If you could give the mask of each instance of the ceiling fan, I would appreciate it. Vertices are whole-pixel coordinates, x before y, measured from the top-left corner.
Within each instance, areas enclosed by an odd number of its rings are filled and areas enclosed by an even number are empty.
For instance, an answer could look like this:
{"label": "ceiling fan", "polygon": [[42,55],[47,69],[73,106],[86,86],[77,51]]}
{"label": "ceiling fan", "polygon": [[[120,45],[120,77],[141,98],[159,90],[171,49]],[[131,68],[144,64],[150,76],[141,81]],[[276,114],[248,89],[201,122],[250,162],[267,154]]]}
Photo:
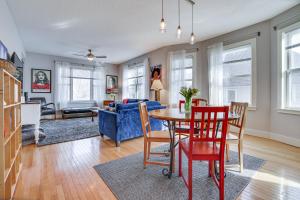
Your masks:
{"label": "ceiling fan", "polygon": [[92,61],[96,58],[107,58],[107,56],[97,56],[93,54],[91,49],[88,49],[88,53],[86,55],[78,54],[74,54],[72,55],[78,56],[85,57],[90,61]]}

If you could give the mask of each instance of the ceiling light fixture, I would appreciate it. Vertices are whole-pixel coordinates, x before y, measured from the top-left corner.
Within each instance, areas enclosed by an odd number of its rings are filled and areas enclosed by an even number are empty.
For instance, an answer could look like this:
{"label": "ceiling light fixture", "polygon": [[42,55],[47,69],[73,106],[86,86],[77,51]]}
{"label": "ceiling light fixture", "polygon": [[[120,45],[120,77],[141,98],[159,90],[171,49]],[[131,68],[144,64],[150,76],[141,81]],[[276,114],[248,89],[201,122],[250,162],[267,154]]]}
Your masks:
{"label": "ceiling light fixture", "polygon": [[180,21],[181,23],[180,18],[180,0],[178,0],[178,24],[179,24],[177,28],[177,38],[180,39],[181,38],[182,30],[180,24],[181,24]]}
{"label": "ceiling light fixture", "polygon": [[90,55],[87,57],[88,61],[93,61],[94,59],[94,57]]}
{"label": "ceiling light fixture", "polygon": [[192,31],[190,39],[190,43],[192,46],[195,42],[195,37],[193,28],[194,22],[194,12],[193,14],[194,8],[194,1],[192,4]]}
{"label": "ceiling light fixture", "polygon": [[166,31],[166,23],[164,19],[164,15],[163,8],[164,10],[163,4],[164,6],[164,1],[162,0],[162,16],[160,24],[160,31],[161,33],[165,33]]}

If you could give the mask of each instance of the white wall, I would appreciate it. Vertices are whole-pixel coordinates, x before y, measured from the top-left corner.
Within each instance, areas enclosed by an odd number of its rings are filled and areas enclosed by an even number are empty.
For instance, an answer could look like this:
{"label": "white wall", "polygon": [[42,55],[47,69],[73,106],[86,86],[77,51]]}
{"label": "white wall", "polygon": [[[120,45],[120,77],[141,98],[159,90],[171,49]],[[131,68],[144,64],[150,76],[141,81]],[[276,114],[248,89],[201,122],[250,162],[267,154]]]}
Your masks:
{"label": "white wall", "polygon": [[[284,114],[278,112],[277,101],[277,90],[278,82],[277,78],[278,74],[277,67],[277,33],[273,30],[273,26],[282,22],[288,21],[298,15],[299,17],[300,9],[300,5],[298,5],[293,8],[269,20],[225,34],[221,36],[204,41],[198,42],[193,46],[199,48],[197,55],[197,81],[196,86],[200,89],[201,97],[208,98],[209,89],[208,74],[207,47],[218,42],[232,43],[237,42],[255,37],[255,32],[260,32],[261,35],[256,39],[257,69],[257,75],[256,110],[252,110],[248,112],[248,117],[246,126],[248,134],[254,134],[258,136],[270,138],[296,146],[300,147],[300,115]],[[167,64],[167,56],[169,51],[192,48],[189,44],[184,45],[177,45],[161,48],[148,53],[137,58],[132,59],[120,65],[119,74],[122,75],[122,67],[127,64],[136,62],[142,58],[149,57],[151,65],[158,64],[162,64],[165,69],[162,76],[165,89],[162,100],[163,104],[168,102],[168,79],[166,66]]]}
{"label": "white wall", "polygon": [[[42,54],[27,52],[26,55],[24,70],[24,86],[23,90],[24,92],[28,92],[28,96],[31,97],[45,97],[48,103],[49,102],[54,102],[55,81],[54,66],[54,61],[63,61],[81,64],[83,64],[92,65],[88,61],[77,59],[68,58],[56,56]],[[31,93],[31,70],[32,68],[43,69],[51,69],[52,85],[52,89],[51,93]],[[105,69],[106,73],[102,76],[111,75],[118,75],[118,70],[117,66],[109,64],[105,64]]]}
{"label": "white wall", "polygon": [[3,43],[8,49],[8,50],[11,56],[13,52],[16,52],[20,59],[21,59],[25,57],[25,52],[22,41],[20,37],[16,26],[13,18],[10,12],[10,10],[5,0],[0,0],[0,27],[1,25],[0,32],[0,39]]}

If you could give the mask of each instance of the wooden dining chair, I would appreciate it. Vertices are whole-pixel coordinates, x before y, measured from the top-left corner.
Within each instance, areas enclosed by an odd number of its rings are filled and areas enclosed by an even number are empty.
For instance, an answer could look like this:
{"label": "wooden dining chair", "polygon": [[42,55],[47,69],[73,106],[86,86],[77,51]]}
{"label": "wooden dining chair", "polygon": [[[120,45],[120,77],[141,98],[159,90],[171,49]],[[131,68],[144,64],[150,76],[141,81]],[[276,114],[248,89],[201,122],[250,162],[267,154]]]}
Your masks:
{"label": "wooden dining chair", "polygon": [[191,100],[193,101],[192,102],[196,103],[195,104],[194,106],[208,106],[208,100],[201,98],[195,98]]}
{"label": "wooden dining chair", "polygon": [[[184,182],[188,189],[188,199],[191,200],[192,198],[192,187],[193,183],[192,178],[192,172],[193,174],[192,166],[193,160],[207,160],[209,164],[208,171],[209,176],[211,176],[216,184],[219,190],[219,196],[221,200],[225,199],[224,198],[224,155],[226,139],[227,128],[228,122],[228,115],[229,107],[225,106],[226,107],[192,107],[191,119],[190,126],[190,134],[189,138],[183,140],[179,140],[179,176],[183,178]],[[182,152],[185,154],[188,160],[188,174],[187,181],[182,174]],[[222,129],[220,137],[217,136],[216,131],[218,124],[217,115],[222,115],[223,117],[221,121]],[[197,118],[201,118],[200,123],[201,124],[199,134],[195,136],[195,118],[197,114]],[[215,173],[215,161],[219,161],[219,174],[218,179]],[[205,122],[213,124],[212,129],[205,129]]]}
{"label": "wooden dining chair", "polygon": [[[157,155],[159,156],[166,155],[166,152],[151,152],[151,143],[153,142],[168,143],[170,144],[171,140],[169,131],[152,131],[151,129],[149,117],[146,103],[144,102],[143,102],[139,104],[139,109],[141,122],[144,138],[144,167],[145,169],[147,165],[153,165],[168,166],[170,165],[169,161],[168,163],[164,162],[152,161],[150,159],[150,155]],[[173,159],[173,167],[175,164],[175,159]],[[173,169],[174,171],[174,166]]]}
{"label": "wooden dining chair", "polygon": [[239,118],[229,122],[230,127],[229,129],[229,133],[227,134],[226,145],[226,160],[229,161],[230,148],[230,144],[236,144],[238,145],[239,165],[240,172],[244,171],[243,170],[243,136],[245,128],[246,116],[247,118],[248,103],[232,102],[230,108],[230,112],[232,112],[240,116]]}

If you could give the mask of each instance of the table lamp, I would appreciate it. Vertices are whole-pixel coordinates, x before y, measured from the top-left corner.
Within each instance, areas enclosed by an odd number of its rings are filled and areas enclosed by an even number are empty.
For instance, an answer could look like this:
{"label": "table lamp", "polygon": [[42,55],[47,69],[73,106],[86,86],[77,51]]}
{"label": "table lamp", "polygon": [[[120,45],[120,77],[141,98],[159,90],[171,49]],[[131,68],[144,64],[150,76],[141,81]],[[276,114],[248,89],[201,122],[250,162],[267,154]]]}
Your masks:
{"label": "table lamp", "polygon": [[151,89],[152,90],[156,91],[155,92],[155,101],[160,101],[160,90],[164,89],[163,88],[163,86],[160,80],[159,79],[155,79],[152,84]]}

